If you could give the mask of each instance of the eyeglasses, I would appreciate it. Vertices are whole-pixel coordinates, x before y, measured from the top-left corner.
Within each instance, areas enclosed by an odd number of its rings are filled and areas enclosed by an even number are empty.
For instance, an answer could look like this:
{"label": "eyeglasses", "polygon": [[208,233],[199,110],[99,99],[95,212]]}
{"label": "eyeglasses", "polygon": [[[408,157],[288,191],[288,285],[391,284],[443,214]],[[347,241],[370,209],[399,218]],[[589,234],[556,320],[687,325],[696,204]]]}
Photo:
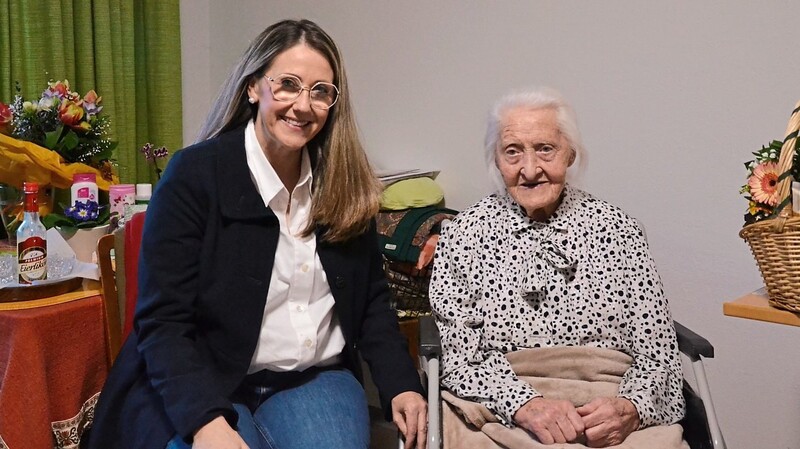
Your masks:
{"label": "eyeglasses", "polygon": [[307,90],[309,93],[310,103],[313,108],[318,109],[326,110],[332,107],[338,99],[339,95],[339,89],[333,84],[325,82],[317,82],[313,86],[309,87],[304,86],[299,78],[295,76],[286,74],[280,74],[273,78],[265,74],[265,78],[270,82],[270,89],[275,100],[282,102],[293,102],[299,97],[303,90]]}

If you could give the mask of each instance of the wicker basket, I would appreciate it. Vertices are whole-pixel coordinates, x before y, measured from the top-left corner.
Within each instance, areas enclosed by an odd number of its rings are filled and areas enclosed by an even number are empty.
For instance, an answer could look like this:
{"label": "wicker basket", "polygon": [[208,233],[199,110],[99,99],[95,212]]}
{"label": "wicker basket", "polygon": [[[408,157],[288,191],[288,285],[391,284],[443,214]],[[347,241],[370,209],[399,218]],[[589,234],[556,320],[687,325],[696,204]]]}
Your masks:
{"label": "wicker basket", "polygon": [[[749,245],[758,265],[765,283],[771,305],[800,314],[800,216],[792,215],[791,198],[791,185],[792,179],[789,175],[780,182],[778,192],[779,204],[784,205],[776,217],[759,221],[745,226],[739,234]],[[778,164],[779,174],[791,169],[800,121],[800,102],[798,102],[793,112],[788,125]]]}
{"label": "wicker basket", "polygon": [[390,288],[392,304],[399,318],[413,318],[431,314],[431,309],[428,297],[428,290],[431,274],[430,266],[417,270],[412,263],[394,261],[384,257],[384,269]]}

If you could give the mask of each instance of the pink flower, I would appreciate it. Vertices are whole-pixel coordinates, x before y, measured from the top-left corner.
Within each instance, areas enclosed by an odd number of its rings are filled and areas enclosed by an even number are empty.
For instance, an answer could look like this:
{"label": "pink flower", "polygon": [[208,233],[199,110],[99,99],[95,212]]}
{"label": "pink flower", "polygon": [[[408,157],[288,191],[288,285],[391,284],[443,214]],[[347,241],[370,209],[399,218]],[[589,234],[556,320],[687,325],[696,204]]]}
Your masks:
{"label": "pink flower", "polygon": [[0,134],[8,134],[11,132],[12,124],[12,112],[9,106],[1,102],[0,103]]}
{"label": "pink flower", "polygon": [[98,97],[97,93],[93,90],[91,90],[85,94],[84,99],[85,102],[94,103],[98,103],[101,101],[102,97]]}
{"label": "pink flower", "polygon": [[757,202],[766,204],[770,206],[775,206],[779,203],[778,192],[778,178],[779,176],[777,163],[773,162],[764,162],[756,167],[748,181],[752,198]]}
{"label": "pink flower", "polygon": [[88,117],[93,116],[101,112],[103,107],[98,105],[102,101],[102,97],[99,97],[94,90],[90,90],[83,98],[83,107]]}
{"label": "pink flower", "polygon": [[69,89],[69,84],[68,80],[63,80],[65,81],[48,82],[48,87],[43,93],[43,97],[51,97],[55,96],[62,100],[71,98],[72,94]]}

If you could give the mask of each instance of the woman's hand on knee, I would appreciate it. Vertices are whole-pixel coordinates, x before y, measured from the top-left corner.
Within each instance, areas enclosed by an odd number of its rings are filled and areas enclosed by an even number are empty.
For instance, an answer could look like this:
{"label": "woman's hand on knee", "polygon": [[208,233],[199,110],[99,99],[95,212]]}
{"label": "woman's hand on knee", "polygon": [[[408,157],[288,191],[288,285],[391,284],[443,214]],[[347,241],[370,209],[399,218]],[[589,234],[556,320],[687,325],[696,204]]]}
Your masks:
{"label": "woman's hand on knee", "polygon": [[427,442],[427,404],[424,398],[418,393],[411,391],[406,391],[395,396],[391,401],[393,420],[396,425],[405,438],[405,449],[425,449]]}
{"label": "woman's hand on knee", "polygon": [[219,416],[202,427],[195,432],[192,449],[250,449],[237,432],[233,429],[223,417]]}
{"label": "woman's hand on knee", "polygon": [[563,400],[549,399],[538,397],[527,402],[515,413],[514,418],[515,423],[530,432],[543,444],[568,443],[576,441],[584,432],[584,423],[580,416],[571,402]]}
{"label": "woman's hand on knee", "polygon": [[578,413],[582,416],[586,429],[587,447],[604,447],[621,444],[629,434],[638,429],[640,422],[638,412],[632,402],[624,398],[612,398],[604,397],[595,399],[577,409]]}

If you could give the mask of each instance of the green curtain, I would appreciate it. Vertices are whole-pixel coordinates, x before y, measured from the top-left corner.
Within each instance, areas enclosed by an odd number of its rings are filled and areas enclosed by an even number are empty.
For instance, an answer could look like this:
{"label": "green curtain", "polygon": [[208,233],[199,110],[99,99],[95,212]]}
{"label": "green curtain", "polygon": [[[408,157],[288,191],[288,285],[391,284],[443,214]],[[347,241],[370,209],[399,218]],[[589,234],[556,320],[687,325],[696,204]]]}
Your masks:
{"label": "green curtain", "polygon": [[0,101],[10,103],[16,93],[15,84],[19,83],[24,98],[38,98],[49,80],[68,79],[72,89],[82,95],[93,88],[102,97],[103,113],[110,117],[112,138],[119,143],[114,153],[122,183],[155,182],[155,173],[138,150],[147,142],[174,151],[182,147],[182,108],[179,0],[0,0]]}

